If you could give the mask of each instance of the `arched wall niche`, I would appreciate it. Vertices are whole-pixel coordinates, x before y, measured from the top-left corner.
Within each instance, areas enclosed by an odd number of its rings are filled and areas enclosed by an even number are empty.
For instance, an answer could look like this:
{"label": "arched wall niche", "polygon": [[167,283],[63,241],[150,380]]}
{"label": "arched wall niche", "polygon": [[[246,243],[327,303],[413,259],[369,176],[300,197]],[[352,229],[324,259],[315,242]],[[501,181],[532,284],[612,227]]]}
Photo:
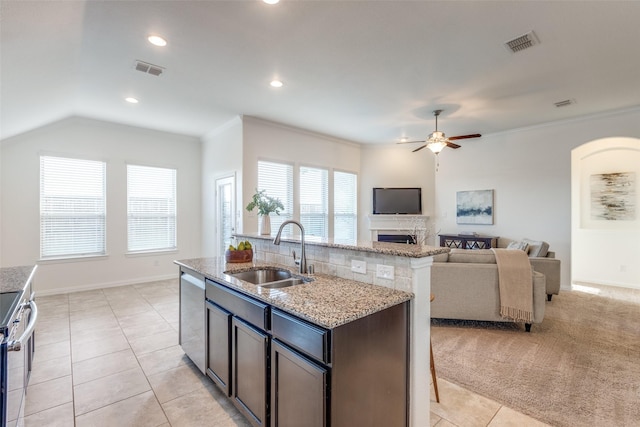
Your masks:
{"label": "arched wall niche", "polygon": [[572,150],[572,270],[571,274],[572,282],[589,283],[620,286],[640,289],[640,269],[638,261],[640,257],[640,139],[625,137],[609,137],[588,142]]}

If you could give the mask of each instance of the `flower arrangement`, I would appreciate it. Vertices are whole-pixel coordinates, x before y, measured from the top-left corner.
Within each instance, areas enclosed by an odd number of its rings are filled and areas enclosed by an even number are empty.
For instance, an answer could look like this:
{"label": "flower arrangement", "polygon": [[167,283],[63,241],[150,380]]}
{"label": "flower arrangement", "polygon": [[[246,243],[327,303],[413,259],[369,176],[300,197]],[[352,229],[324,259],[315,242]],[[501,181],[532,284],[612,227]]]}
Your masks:
{"label": "flower arrangement", "polygon": [[252,197],[251,202],[246,206],[246,210],[250,212],[257,207],[258,211],[258,215],[263,216],[268,216],[271,212],[279,215],[280,211],[284,210],[284,207],[282,203],[278,198],[274,198],[266,195],[266,190],[262,190],[258,191],[256,188],[256,193]]}

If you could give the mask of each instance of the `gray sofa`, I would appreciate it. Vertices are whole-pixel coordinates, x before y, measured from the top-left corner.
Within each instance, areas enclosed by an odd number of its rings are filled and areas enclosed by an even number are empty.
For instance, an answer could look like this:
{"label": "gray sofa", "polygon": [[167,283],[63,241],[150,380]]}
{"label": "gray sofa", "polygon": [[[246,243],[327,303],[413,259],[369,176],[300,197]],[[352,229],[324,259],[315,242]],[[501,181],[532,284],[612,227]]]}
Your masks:
{"label": "gray sofa", "polygon": [[[441,254],[434,256],[434,263],[431,268],[431,291],[435,298],[431,305],[431,318],[490,321],[511,321],[500,316],[500,302],[498,282],[498,272],[495,256],[491,250],[468,250],[454,249],[449,253]],[[533,299],[534,323],[541,323],[544,317],[545,308],[546,282],[545,275],[533,270]],[[525,329],[530,332],[531,324],[525,324]]]}
{"label": "gray sofa", "polygon": [[549,246],[547,242],[528,239],[523,239],[519,241],[509,239],[499,238],[497,246],[500,248],[514,247],[524,248],[528,255],[533,269],[545,275],[546,281],[546,288],[547,300],[551,301],[553,295],[558,295],[560,290],[561,283],[560,282],[561,274],[560,270],[561,266],[560,260],[555,258],[555,252],[549,250]]}

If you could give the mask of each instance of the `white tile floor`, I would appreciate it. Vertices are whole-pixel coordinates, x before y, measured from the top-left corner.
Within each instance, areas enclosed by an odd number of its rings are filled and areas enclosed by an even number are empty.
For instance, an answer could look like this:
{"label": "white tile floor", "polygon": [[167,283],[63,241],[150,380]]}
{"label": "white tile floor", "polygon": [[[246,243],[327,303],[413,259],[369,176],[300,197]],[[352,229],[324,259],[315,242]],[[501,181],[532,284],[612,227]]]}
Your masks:
{"label": "white tile floor", "polygon": [[[178,344],[178,280],[163,281],[38,298],[40,317],[36,333],[36,354],[27,396],[25,427],[56,426],[110,426],[127,427],[152,426],[225,427],[249,425],[230,403],[207,378],[203,376],[184,354]],[[546,425],[439,378],[440,403],[436,403],[433,393],[431,401],[431,426],[445,427],[450,426],[542,426]]]}

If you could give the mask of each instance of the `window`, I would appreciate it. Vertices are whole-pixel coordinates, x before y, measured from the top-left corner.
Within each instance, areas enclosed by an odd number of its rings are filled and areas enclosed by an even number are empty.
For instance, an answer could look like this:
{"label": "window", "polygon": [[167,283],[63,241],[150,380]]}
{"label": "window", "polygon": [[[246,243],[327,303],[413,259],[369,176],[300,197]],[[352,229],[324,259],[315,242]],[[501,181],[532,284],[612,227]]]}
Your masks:
{"label": "window", "polygon": [[40,156],[40,258],[64,258],[101,255],[106,254],[106,197],[105,184],[106,166],[105,162],[46,156]]}
{"label": "window", "polygon": [[[281,224],[288,219],[299,219],[304,228],[307,235],[326,238],[333,237],[337,239],[357,240],[357,175],[352,173],[335,171],[330,176],[330,170],[326,169],[302,166],[297,169],[299,178],[297,182],[298,192],[294,198],[294,165],[272,162],[258,161],[258,190],[266,190],[267,195],[279,198],[286,209],[279,215],[271,215],[272,230],[277,231]],[[291,228],[287,233],[296,233],[298,228]],[[330,179],[333,175],[333,185]],[[293,208],[299,206],[299,211]]]}
{"label": "window", "polygon": [[357,175],[352,173],[334,171],[334,238],[341,239],[356,240],[357,236]]}
{"label": "window", "polygon": [[299,182],[300,186],[300,221],[304,227],[307,235],[311,236],[328,237],[328,170],[308,167],[300,167],[300,178]]}
{"label": "window", "polygon": [[133,165],[127,165],[127,205],[128,227],[128,251],[151,251],[176,249],[176,169],[170,169]]}
{"label": "window", "polygon": [[266,190],[266,194],[271,197],[278,198],[283,203],[284,209],[279,215],[270,215],[271,229],[277,231],[281,224],[285,221],[293,218],[293,166],[289,164],[276,163],[264,161],[258,161],[258,190]]}

